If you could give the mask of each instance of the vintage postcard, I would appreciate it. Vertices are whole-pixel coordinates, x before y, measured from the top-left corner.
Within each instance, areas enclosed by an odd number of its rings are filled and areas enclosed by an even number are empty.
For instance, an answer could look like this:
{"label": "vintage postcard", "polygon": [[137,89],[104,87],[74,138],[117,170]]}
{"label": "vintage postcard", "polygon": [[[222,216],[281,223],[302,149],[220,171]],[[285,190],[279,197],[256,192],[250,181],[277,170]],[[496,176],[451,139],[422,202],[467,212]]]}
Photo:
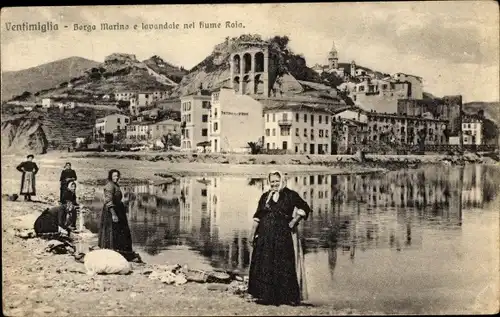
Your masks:
{"label": "vintage postcard", "polygon": [[493,314],[499,312],[499,216],[500,204],[499,125],[499,9],[495,1],[154,5],[54,7],[8,7],[1,10],[1,148],[3,313],[8,316],[312,315],[457,314]]}

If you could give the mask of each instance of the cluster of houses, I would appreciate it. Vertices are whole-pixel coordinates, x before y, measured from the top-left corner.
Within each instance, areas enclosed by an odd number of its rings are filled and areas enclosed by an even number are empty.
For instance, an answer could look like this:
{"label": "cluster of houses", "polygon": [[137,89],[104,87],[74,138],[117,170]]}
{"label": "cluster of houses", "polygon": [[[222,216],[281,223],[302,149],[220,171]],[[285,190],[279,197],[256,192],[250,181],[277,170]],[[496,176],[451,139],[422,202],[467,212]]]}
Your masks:
{"label": "cluster of houses", "polygon": [[[428,146],[439,146],[459,143],[459,136],[462,132],[464,145],[483,145],[482,118],[475,116],[462,116],[462,96],[444,96],[429,112],[428,101],[423,98],[422,78],[410,74],[398,73],[390,75],[370,71],[364,68],[357,68],[354,61],[346,68],[340,68],[335,45],[329,55],[329,66],[314,66],[315,71],[333,73],[344,78],[344,82],[337,89],[316,83],[296,80],[292,75],[278,75],[276,56],[269,45],[248,42],[230,56],[230,76],[211,90],[202,89],[175,100],[170,100],[167,92],[116,92],[113,99],[130,102],[130,117],[119,113],[96,120],[96,134],[125,132],[126,138],[147,142],[153,142],[168,133],[180,135],[181,151],[250,152],[252,142],[265,151],[294,154],[335,154],[350,153],[362,147],[372,147],[377,144],[414,146],[418,144]],[[181,111],[181,121],[156,121],[158,114],[155,105],[159,101],[179,103]],[[129,122],[134,117],[143,117],[146,112],[152,122]],[[344,98],[338,97],[341,91],[353,101],[347,104]]]}

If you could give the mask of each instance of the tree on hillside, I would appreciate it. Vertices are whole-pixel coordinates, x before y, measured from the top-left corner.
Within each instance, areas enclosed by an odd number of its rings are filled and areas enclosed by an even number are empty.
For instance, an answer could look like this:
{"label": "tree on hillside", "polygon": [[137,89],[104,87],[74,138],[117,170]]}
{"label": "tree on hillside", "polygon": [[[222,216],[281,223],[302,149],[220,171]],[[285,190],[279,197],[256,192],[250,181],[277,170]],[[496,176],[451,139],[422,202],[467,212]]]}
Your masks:
{"label": "tree on hillside", "polygon": [[129,108],[130,104],[130,102],[128,101],[123,100],[119,100],[116,105],[117,108],[121,110],[125,110]]}
{"label": "tree on hillside", "polygon": [[488,141],[495,140],[498,136],[499,135],[497,126],[492,120],[488,119],[484,119],[483,121],[483,125],[482,130],[484,139],[484,143],[487,143]]}
{"label": "tree on hillside", "polygon": [[331,87],[336,87],[343,83],[345,81],[340,77],[336,75],[338,74],[332,73],[324,72],[322,73],[321,73],[320,77],[323,83],[326,79],[327,81],[325,84]]}
{"label": "tree on hillside", "polygon": [[26,91],[21,94],[21,95],[16,96],[11,100],[19,101],[29,99],[27,98],[31,97],[31,93],[27,91]]}
{"label": "tree on hillside", "polygon": [[272,43],[276,43],[279,49],[283,51],[286,50],[287,50],[288,44],[290,40],[288,37],[289,36],[275,36],[269,41]]}

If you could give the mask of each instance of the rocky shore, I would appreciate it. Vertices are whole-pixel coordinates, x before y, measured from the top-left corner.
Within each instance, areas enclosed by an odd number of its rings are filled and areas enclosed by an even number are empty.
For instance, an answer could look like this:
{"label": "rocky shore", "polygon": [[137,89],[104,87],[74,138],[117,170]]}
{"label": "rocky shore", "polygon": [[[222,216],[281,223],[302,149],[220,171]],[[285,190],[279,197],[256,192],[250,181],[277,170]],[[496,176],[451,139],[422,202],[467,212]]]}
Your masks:
{"label": "rocky shore", "polygon": [[[162,279],[150,277],[154,268],[144,264],[133,263],[133,273],[128,275],[87,275],[83,264],[78,262],[69,254],[55,254],[44,251],[48,241],[37,238],[25,239],[18,236],[19,232],[32,228],[33,222],[42,210],[51,204],[43,199],[39,202],[12,202],[4,198],[2,202],[3,245],[2,249],[3,271],[4,314],[10,316],[53,315],[62,316],[167,315],[332,315],[345,315],[359,313],[348,308],[337,308],[334,303],[320,305],[307,303],[299,307],[285,306],[263,306],[255,304],[242,290],[243,282],[232,282],[228,284],[191,282],[178,285],[165,283]],[[74,237],[81,243],[90,242],[94,237],[85,230]],[[171,263],[164,264],[176,264],[173,258]]]}

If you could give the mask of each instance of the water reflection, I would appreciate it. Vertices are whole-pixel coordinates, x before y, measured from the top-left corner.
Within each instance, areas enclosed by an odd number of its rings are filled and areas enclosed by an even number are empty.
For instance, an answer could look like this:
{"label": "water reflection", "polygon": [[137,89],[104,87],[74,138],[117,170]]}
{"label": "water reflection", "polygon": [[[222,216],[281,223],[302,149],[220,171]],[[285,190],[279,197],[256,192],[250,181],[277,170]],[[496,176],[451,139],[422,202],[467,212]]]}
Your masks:
{"label": "water reflection", "polygon": [[[287,186],[296,191],[309,203],[313,210],[310,220],[301,224],[304,240],[304,252],[311,254],[320,252],[326,254],[330,274],[333,278],[338,258],[345,255],[353,263],[360,252],[375,249],[384,249],[400,252],[422,248],[422,241],[427,229],[461,231],[463,210],[482,208],[495,197],[495,180],[499,177],[498,170],[480,164],[457,168],[430,167],[420,170],[400,170],[381,175],[353,175],[339,176],[312,174],[289,177]],[[159,186],[147,185],[124,188],[125,198],[129,200],[129,218],[134,244],[152,256],[173,245],[186,245],[197,251],[209,260],[212,266],[244,270],[248,269],[250,255],[249,232],[258,199],[266,186],[264,179],[240,177],[181,178],[178,182]],[[99,212],[87,216],[86,221],[91,230],[97,231]],[[100,210],[102,203],[102,192],[91,204],[92,209]]]}

